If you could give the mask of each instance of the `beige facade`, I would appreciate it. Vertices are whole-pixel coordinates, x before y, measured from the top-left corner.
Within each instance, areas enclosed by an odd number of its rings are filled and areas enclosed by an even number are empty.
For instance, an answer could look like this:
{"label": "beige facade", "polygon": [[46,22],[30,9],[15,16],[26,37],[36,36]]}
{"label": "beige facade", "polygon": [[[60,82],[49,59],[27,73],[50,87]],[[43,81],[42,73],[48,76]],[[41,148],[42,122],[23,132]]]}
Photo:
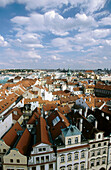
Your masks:
{"label": "beige facade", "polygon": [[99,133],[95,134],[95,138],[94,140],[90,140],[89,143],[89,155],[88,164],[88,168],[89,170],[94,169],[98,170],[102,168],[104,168],[106,170],[107,168],[108,151],[109,138],[106,137],[105,139],[102,131],[101,133]]}
{"label": "beige facade", "polygon": [[0,168],[2,168],[3,162],[3,157],[7,151],[8,151],[10,147],[7,145],[5,143],[1,138],[0,141]]}
{"label": "beige facade", "polygon": [[28,170],[27,165],[27,157],[23,155],[16,149],[12,149],[9,153],[10,154],[4,155],[3,160],[4,164],[3,162],[3,170],[13,170],[11,169],[16,170]]}

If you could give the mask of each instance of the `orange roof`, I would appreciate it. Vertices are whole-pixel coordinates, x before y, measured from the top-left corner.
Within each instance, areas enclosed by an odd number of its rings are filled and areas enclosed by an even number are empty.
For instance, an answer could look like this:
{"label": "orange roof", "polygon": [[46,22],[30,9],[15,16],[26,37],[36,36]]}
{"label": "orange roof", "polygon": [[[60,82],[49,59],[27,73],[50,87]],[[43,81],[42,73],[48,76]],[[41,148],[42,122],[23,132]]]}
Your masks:
{"label": "orange roof", "polygon": [[67,113],[71,112],[71,110],[69,106],[67,105],[63,106],[58,106],[58,108],[59,112],[63,114],[67,114]]}
{"label": "orange roof", "polygon": [[[57,110],[53,112],[47,119],[48,125],[50,126],[50,130],[51,134],[53,140],[58,137],[61,133],[61,129],[68,127],[70,124],[65,116],[58,111]],[[60,121],[58,121],[58,123],[54,126],[52,122],[53,122],[53,120],[57,117],[59,117]]]}
{"label": "orange roof", "polygon": [[81,91],[83,90],[79,87],[76,87],[72,89],[75,91]]}
{"label": "orange roof", "polygon": [[0,113],[1,113],[5,110],[13,103],[17,100],[18,96],[17,95],[13,93],[13,94],[8,95],[5,99],[0,102]]}
{"label": "orange roof", "polygon": [[26,155],[30,145],[31,141],[31,135],[29,131],[27,130],[29,129],[25,129],[25,130],[20,139],[16,147],[19,151],[21,154]]}
{"label": "orange roof", "polygon": [[52,104],[54,103],[50,104],[47,104],[43,105],[43,110],[45,111],[54,110],[57,106],[57,104]]}
{"label": "orange roof", "polygon": [[87,70],[84,72],[89,73],[94,73],[94,71],[92,70]]}
{"label": "orange roof", "polygon": [[38,120],[38,124],[36,126],[36,145],[41,144],[39,143],[43,143],[51,145],[50,140],[49,142],[49,137],[48,132],[46,127],[47,127],[45,119],[42,117],[41,116]]}
{"label": "orange roof", "polygon": [[19,123],[17,122],[16,122],[11,129],[7,132],[3,138],[2,138],[7,145],[11,147],[13,146],[17,139],[18,138],[17,131],[22,131],[23,130]]}
{"label": "orange roof", "polygon": [[96,84],[95,88],[99,89],[110,90],[111,92],[111,85],[104,85]]}

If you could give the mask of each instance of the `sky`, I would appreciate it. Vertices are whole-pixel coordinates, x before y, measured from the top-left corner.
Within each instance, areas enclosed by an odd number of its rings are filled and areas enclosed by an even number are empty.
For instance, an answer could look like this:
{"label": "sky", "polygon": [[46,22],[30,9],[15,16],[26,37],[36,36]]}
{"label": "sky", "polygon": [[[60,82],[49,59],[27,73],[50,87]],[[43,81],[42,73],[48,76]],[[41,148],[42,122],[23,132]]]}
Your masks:
{"label": "sky", "polygon": [[98,69],[111,68],[111,0],[0,0],[0,69],[20,68],[35,69],[59,69],[57,68],[66,69]]}

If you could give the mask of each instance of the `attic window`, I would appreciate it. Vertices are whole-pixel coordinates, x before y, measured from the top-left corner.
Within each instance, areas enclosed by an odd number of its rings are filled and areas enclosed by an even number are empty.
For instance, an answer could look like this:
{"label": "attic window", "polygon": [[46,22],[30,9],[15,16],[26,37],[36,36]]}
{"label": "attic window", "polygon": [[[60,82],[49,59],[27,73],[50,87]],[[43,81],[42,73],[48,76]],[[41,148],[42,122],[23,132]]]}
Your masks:
{"label": "attic window", "polygon": [[72,144],[71,143],[71,138],[69,138],[68,141],[68,145]]}
{"label": "attic window", "polygon": [[57,116],[52,122],[54,127],[60,120],[60,118]]}
{"label": "attic window", "polygon": [[100,133],[98,136],[98,139],[102,138],[101,137]]}

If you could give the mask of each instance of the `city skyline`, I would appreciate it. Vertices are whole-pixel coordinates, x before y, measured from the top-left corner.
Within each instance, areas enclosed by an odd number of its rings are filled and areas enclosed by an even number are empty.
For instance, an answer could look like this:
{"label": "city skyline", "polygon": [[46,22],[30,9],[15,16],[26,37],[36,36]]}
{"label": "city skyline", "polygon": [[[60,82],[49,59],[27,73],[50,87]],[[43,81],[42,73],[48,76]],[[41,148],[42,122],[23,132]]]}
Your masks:
{"label": "city skyline", "polygon": [[59,68],[84,69],[111,68],[111,54],[110,50],[111,46],[111,0],[83,0],[79,2],[76,0],[58,0],[56,1],[42,0],[38,2],[34,0],[6,0],[8,1],[1,0],[0,3],[0,56],[0,69],[12,68],[16,68],[49,69],[53,68],[55,69]]}

